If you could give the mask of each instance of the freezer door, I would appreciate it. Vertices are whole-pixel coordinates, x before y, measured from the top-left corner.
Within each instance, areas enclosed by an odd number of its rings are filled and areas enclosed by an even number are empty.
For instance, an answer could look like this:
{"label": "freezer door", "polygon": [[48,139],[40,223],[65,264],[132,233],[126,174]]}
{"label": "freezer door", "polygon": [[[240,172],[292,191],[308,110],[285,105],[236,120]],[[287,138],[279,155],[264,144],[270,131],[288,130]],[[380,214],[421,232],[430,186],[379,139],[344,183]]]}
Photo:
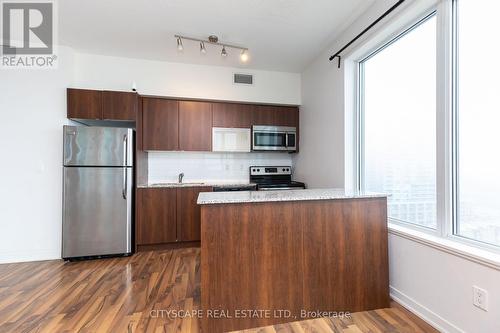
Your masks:
{"label": "freezer door", "polygon": [[64,158],[63,164],[66,166],[133,166],[133,130],[126,128],[93,127],[81,126],[64,126],[64,146],[63,150]]}
{"label": "freezer door", "polygon": [[64,167],[63,208],[63,235],[62,258],[128,253],[131,252],[132,200],[132,168]]}

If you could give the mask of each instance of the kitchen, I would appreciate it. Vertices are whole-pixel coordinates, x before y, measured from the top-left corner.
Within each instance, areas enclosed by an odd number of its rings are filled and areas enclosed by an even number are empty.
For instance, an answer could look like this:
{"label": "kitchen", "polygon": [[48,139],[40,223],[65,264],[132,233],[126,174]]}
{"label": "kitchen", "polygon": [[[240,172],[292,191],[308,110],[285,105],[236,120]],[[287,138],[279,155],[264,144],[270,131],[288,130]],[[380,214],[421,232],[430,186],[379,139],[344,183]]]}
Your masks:
{"label": "kitchen", "polygon": [[[196,203],[199,192],[211,191],[252,190],[305,188],[305,184],[291,181],[291,157],[285,155],[298,152],[297,130],[299,115],[298,107],[243,104],[172,99],[140,96],[136,93],[74,89],[67,90],[68,118],[83,124],[96,124],[101,120],[111,124],[115,120],[120,126],[130,122],[138,124],[135,133],[135,151],[132,150],[134,137],[132,131],[125,134],[124,130],[100,127],[85,127],[71,126],[65,127],[64,145],[65,151],[63,243],[63,259],[114,254],[111,250],[101,253],[97,244],[91,243],[86,251],[73,253],[70,247],[80,248],[84,246],[70,235],[88,233],[88,237],[95,233],[95,229],[111,217],[115,208],[115,202],[111,198],[109,211],[93,217],[94,229],[86,221],[89,216],[76,216],[70,207],[78,205],[78,211],[94,210],[97,204],[91,201],[97,190],[106,195],[101,198],[93,198],[97,203],[103,200],[113,190],[85,185],[90,181],[80,181],[86,171],[85,166],[96,166],[108,159],[104,154],[115,154],[118,161],[125,154],[125,161],[113,164],[133,166],[134,155],[136,164],[134,170],[137,182],[129,171],[124,177],[123,192],[129,191],[131,184],[137,183],[136,208],[132,210],[133,201],[128,205],[130,225],[132,211],[136,211],[134,250],[154,249],[179,243],[200,242],[200,226],[199,209]],[[264,163],[268,166],[279,162],[280,169],[261,166],[239,165],[240,173],[236,179],[228,179],[224,171],[213,179],[203,178],[203,168],[199,164],[184,171],[185,155],[189,151],[204,152],[246,154],[247,163]],[[160,156],[147,157],[157,151],[180,152],[175,155],[180,169],[175,171],[166,163],[161,165],[165,177],[177,176],[174,183],[164,179],[149,181],[149,173],[159,172],[147,165],[150,160],[154,163]],[[123,135],[123,150],[113,152]],[[76,166],[83,166],[76,174],[67,174]],[[83,198],[88,198],[89,208],[81,207]],[[103,140],[115,136],[117,142]],[[93,160],[93,156],[104,156],[102,160]],[[115,178],[121,178],[121,173],[117,171]],[[129,247],[125,253],[131,253],[133,248]],[[109,244],[116,241],[111,237]],[[100,177],[94,174],[86,177]],[[104,138],[100,142],[95,138]],[[107,183],[103,175],[102,182]]]}
{"label": "kitchen", "polygon": [[[0,243],[0,331],[79,332],[224,332],[228,331],[423,332],[495,332],[498,327],[498,232],[495,209],[487,199],[478,204],[470,193],[470,167],[471,150],[463,142],[492,132],[468,134],[475,122],[465,112],[471,105],[462,101],[460,131],[455,129],[458,110],[445,103],[454,84],[443,72],[446,42],[439,40],[429,47],[430,36],[447,36],[447,25],[434,23],[447,17],[475,16],[477,9],[463,0],[275,2],[184,1],[153,1],[139,8],[132,0],[44,2],[32,8],[47,20],[45,3],[51,5],[54,20],[51,64],[44,62],[36,69],[3,64],[0,73],[2,124],[3,177]],[[23,48],[3,35],[2,56],[23,60]],[[15,0],[0,4],[11,23],[20,18],[14,12],[28,10]],[[475,168],[473,180],[488,192],[497,183],[486,185]],[[31,27],[33,34],[45,44],[44,31]],[[464,83],[459,96],[466,96],[473,87]],[[461,47],[469,45],[469,35],[462,33]],[[450,147],[460,147],[460,159],[455,158]],[[454,14],[454,5],[468,8]],[[413,63],[408,71],[400,59]],[[448,184],[462,184],[450,191]],[[484,78],[475,79],[479,88]]]}

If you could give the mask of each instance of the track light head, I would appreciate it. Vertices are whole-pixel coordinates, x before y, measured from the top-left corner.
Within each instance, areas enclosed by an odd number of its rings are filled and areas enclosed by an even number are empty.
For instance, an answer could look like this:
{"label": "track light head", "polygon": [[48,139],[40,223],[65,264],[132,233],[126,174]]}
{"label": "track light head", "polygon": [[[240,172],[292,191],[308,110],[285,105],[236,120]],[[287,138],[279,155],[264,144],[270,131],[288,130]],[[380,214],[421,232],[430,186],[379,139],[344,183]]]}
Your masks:
{"label": "track light head", "polygon": [[224,45],[221,52],[221,56],[223,57],[227,57],[227,55],[228,55],[226,50]]}
{"label": "track light head", "polygon": [[240,60],[244,63],[246,63],[248,60],[249,59],[248,54],[245,49],[243,50],[242,51],[240,55]]}
{"label": "track light head", "polygon": [[204,42],[202,40],[200,43],[200,52],[201,54],[205,54],[207,53]]}
{"label": "track light head", "polygon": [[177,37],[177,50],[180,52],[184,51],[183,50],[183,46],[182,41],[180,37]]}

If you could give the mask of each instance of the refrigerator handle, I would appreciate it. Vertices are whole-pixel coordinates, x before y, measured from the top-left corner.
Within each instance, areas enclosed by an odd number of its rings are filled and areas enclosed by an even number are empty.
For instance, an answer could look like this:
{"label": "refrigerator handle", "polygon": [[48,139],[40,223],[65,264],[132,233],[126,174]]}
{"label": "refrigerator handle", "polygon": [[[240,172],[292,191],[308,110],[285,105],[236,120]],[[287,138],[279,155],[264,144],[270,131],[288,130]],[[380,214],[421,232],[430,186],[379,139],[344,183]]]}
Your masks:
{"label": "refrigerator handle", "polygon": [[127,199],[128,180],[127,177],[128,179],[127,173],[128,175],[128,168],[124,167],[123,169],[122,167],[123,173],[123,180],[122,193],[123,199]]}
{"label": "refrigerator handle", "polygon": [[127,162],[128,156],[128,136],[126,133],[123,138],[123,165],[124,167],[128,166],[128,160]]}
{"label": "refrigerator handle", "polygon": [[127,199],[128,176],[128,172],[127,168],[128,164],[127,158],[128,160],[128,136],[126,133],[123,138],[123,148],[124,152],[123,161],[123,180],[122,193],[123,199]]}

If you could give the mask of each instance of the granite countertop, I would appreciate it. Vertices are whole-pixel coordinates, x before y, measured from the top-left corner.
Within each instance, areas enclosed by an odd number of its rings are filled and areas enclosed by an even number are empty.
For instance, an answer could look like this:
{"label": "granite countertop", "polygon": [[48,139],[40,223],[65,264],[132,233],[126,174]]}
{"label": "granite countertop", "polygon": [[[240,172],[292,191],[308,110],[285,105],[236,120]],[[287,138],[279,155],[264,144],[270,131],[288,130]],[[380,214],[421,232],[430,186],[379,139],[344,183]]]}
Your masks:
{"label": "granite countertop", "polygon": [[209,186],[226,187],[233,187],[237,186],[246,187],[252,187],[256,185],[255,183],[244,182],[230,181],[201,181],[197,182],[193,182],[177,183],[172,182],[158,183],[143,184],[137,185],[137,188],[172,188],[193,187]]}
{"label": "granite countertop", "polygon": [[212,204],[246,203],[293,201],[322,200],[345,199],[387,197],[388,195],[379,193],[361,192],[347,192],[343,189],[335,188],[330,189],[312,189],[290,190],[262,191],[249,191],[227,192],[208,192],[200,193],[197,203],[201,205]]}

